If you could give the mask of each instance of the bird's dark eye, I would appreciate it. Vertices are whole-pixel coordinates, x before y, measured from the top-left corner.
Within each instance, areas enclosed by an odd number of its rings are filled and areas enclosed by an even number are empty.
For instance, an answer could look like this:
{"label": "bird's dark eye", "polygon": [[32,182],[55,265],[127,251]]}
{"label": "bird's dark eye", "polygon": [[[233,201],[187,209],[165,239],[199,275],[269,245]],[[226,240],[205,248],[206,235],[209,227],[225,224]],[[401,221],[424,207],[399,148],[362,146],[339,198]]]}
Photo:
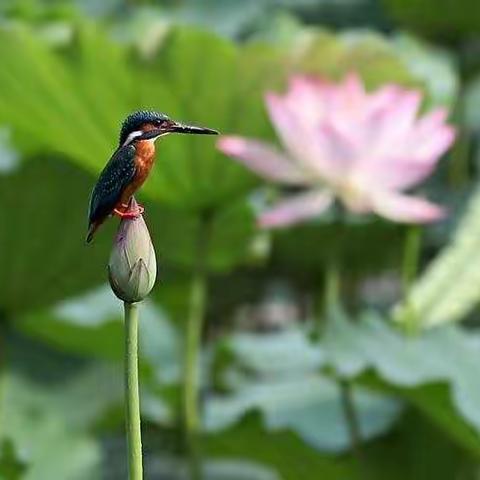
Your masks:
{"label": "bird's dark eye", "polygon": [[155,126],[157,127],[161,127],[164,123],[164,121],[162,120],[156,120],[155,122]]}

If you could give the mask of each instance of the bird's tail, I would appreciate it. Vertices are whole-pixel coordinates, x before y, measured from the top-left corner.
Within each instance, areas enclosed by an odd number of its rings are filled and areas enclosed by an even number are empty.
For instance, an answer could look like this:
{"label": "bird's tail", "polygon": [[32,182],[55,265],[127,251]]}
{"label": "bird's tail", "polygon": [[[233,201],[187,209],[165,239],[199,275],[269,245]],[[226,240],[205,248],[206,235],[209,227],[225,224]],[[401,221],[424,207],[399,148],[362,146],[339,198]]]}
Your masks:
{"label": "bird's tail", "polygon": [[100,225],[100,223],[96,222],[94,222],[90,224],[88,229],[85,241],[87,244],[91,242],[96,231]]}

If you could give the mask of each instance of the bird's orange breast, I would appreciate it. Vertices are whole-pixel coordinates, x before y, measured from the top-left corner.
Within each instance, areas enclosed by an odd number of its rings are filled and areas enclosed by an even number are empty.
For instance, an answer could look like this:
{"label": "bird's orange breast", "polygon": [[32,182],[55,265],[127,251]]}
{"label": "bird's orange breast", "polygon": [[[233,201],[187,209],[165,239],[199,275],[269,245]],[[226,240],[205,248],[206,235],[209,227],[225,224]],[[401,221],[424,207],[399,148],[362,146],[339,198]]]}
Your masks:
{"label": "bird's orange breast", "polygon": [[136,173],[133,181],[126,189],[123,194],[121,203],[127,204],[131,197],[143,184],[146,180],[154,164],[155,158],[155,146],[153,141],[143,140],[136,143],[136,152],[135,159]]}

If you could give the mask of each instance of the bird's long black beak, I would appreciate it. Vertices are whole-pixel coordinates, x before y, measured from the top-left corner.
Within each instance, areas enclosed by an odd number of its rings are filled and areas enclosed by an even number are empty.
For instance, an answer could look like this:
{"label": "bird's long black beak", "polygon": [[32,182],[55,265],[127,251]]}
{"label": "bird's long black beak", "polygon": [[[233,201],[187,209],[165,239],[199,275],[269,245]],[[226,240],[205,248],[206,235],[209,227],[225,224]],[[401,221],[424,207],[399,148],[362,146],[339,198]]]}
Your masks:
{"label": "bird's long black beak", "polygon": [[171,132],[175,133],[192,134],[213,135],[217,135],[219,132],[215,130],[208,128],[189,125],[185,125],[181,123],[177,122],[173,122],[169,129]]}

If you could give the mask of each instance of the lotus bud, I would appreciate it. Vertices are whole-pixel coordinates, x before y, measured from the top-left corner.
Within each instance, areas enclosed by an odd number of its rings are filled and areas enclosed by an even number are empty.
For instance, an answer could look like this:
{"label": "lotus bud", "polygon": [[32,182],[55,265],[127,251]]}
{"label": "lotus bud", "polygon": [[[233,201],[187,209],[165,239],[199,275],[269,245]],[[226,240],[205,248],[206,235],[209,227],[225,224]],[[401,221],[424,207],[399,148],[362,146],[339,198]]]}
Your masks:
{"label": "lotus bud", "polygon": [[[128,303],[133,303],[141,301],[149,294],[155,284],[157,269],[155,253],[148,229],[142,215],[135,218],[122,218],[117,232],[113,249],[110,256],[108,267],[109,279],[112,290],[118,298]],[[138,208],[134,198],[130,204],[131,209]]]}

